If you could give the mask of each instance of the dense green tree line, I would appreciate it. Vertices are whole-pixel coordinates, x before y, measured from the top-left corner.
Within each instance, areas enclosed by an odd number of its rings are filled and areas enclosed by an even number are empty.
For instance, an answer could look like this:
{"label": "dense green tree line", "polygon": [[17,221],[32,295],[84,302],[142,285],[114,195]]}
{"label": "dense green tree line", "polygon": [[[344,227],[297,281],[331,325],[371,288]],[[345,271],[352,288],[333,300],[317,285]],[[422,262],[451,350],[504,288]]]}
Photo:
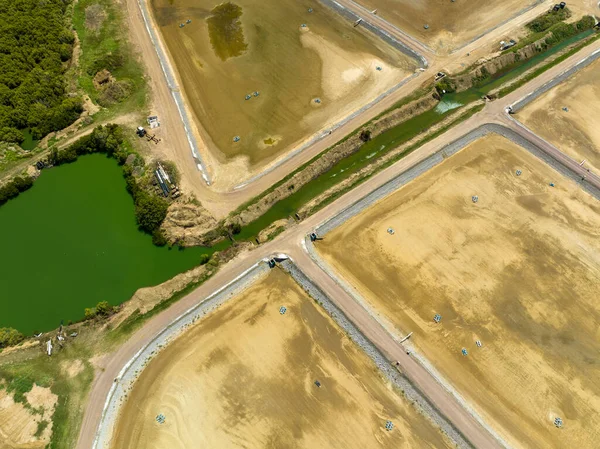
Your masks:
{"label": "dense green tree line", "polygon": [[7,202],[9,200],[18,196],[22,192],[29,189],[33,184],[33,179],[28,176],[20,176],[15,178],[0,188],[0,206]]}
{"label": "dense green tree line", "polygon": [[67,96],[64,74],[66,67],[65,62],[71,58],[75,35],[66,27],[65,12],[71,0],[11,0],[0,2],[0,140],[20,143],[23,139],[22,129],[30,128],[34,138],[40,138],[52,131],[63,129],[77,119],[82,111],[81,99]]}

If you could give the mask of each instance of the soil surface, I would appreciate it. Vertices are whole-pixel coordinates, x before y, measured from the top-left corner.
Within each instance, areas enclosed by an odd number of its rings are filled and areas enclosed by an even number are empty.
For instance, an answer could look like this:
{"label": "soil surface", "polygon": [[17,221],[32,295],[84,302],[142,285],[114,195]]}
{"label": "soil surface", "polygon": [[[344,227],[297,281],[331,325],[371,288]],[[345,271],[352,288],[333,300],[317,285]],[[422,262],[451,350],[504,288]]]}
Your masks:
{"label": "soil surface", "polygon": [[[383,18],[436,51],[442,53],[448,53],[462,46],[517,15],[521,11],[534,4],[534,0],[507,0],[503,1],[465,0],[360,0],[356,1],[371,11],[377,8],[377,14]],[[424,29],[427,24],[429,29]]]}
{"label": "soil surface", "polygon": [[[353,344],[340,329],[288,275],[278,269],[269,274],[188,331],[165,349],[143,371],[123,408],[114,441],[113,448],[184,448],[197,447],[230,448],[252,447],[337,448],[437,448],[450,447],[441,433],[397,392],[384,381],[372,361]],[[164,424],[158,424],[155,419],[161,412],[166,418]],[[386,419],[394,423],[393,431],[385,431]],[[288,308],[283,316],[279,311],[281,305]]]}
{"label": "soil surface", "polygon": [[[514,448],[552,448],[595,447],[600,418],[600,367],[589,357],[598,351],[597,323],[600,317],[597,287],[600,283],[600,203],[529,153],[496,134],[481,139],[333,231],[316,246],[321,253],[400,334],[414,331],[411,344]],[[562,429],[554,427],[554,418],[561,417],[565,423]],[[433,320],[435,313],[443,317],[438,325]]]}
{"label": "soil surface", "polygon": [[181,82],[189,106],[200,126],[202,140],[211,152],[206,157],[210,166],[221,168],[213,173],[213,181],[233,185],[241,183],[249,174],[279,158],[320,130],[325,129],[344,118],[398,83],[416,68],[415,62],[360,27],[353,28],[351,22],[342,18],[316,0],[300,3],[269,0],[259,4],[249,0],[239,0],[235,2],[242,14],[225,29],[235,28],[236,36],[232,57],[222,58],[228,36],[215,36],[219,28],[215,27],[211,34],[207,22],[216,17],[214,11],[218,2],[212,0],[192,1],[153,0],[151,4],[154,16]]}
{"label": "soil surface", "polygon": [[[50,391],[50,388],[44,388],[34,384],[32,389],[24,395],[28,407],[23,403],[15,401],[12,394],[7,393],[5,385],[1,383],[0,396],[0,449],[44,449],[49,442],[52,432],[52,418],[58,397]],[[43,420],[47,423],[41,432],[38,432],[38,427]]]}
{"label": "soil surface", "polygon": [[600,80],[598,73],[600,66],[600,59],[541,96],[517,114],[517,118],[538,135],[550,142],[566,154],[579,162],[585,160],[584,166],[597,173],[600,173],[600,119],[596,107],[600,100]]}

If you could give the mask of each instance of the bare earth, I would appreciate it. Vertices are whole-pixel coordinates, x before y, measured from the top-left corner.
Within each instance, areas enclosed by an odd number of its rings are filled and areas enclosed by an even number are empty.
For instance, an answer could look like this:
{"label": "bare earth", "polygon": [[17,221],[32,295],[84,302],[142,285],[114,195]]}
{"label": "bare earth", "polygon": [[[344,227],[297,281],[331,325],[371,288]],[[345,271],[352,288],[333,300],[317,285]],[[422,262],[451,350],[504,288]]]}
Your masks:
{"label": "bare earth", "polygon": [[[32,390],[25,394],[25,399],[31,407],[26,408],[23,403],[15,402],[12,394],[8,394],[5,388],[0,389],[0,449],[43,449],[49,443],[52,431],[52,418],[58,397],[47,388],[40,387],[34,384]],[[49,423],[41,433],[41,435],[36,436],[38,425],[42,420]],[[36,409],[42,413],[35,413],[33,409]]]}
{"label": "bare earth", "polygon": [[[200,130],[201,140],[209,151],[204,153],[217,185],[233,187],[283,157],[320,131],[327,129],[398,83],[417,67],[415,62],[360,27],[353,28],[351,21],[344,19],[316,0],[309,0],[304,4],[266,0],[259,4],[249,0],[235,1],[242,9],[240,20],[247,48],[241,55],[224,60],[220,59],[211,46],[206,19],[220,2],[213,0],[182,0],[175,3],[168,0],[152,0],[150,4],[156,22],[181,83],[187,102]],[[192,22],[179,28],[188,18]]]}
{"label": "bare earth", "polygon": [[[242,448],[434,448],[451,447],[439,431],[383,380],[371,360],[357,348],[286,273],[274,270],[179,338],[154,359],[142,373],[123,408],[114,439],[114,448]],[[385,430],[385,421],[391,419],[396,427],[390,432]],[[154,419],[161,412],[167,421],[160,426]],[[285,316],[278,313],[281,305],[288,307]],[[314,383],[317,378],[322,385],[319,389]]]}
{"label": "bare earth", "polygon": [[[584,166],[598,173],[600,172],[600,116],[597,110],[597,106],[600,101],[600,78],[597,73],[600,68],[600,59],[541,96],[517,114],[518,119],[537,134],[553,144],[566,154],[579,162],[586,160]],[[569,111],[564,111],[562,107],[566,107]]]}
{"label": "bare earth", "polygon": [[[486,0],[457,0],[453,3],[449,0],[357,0],[357,2],[370,10],[377,9],[377,14],[383,18],[438,52],[448,53],[464,45],[493,28],[514,17],[521,11],[534,3],[534,0]],[[428,30],[423,27],[429,25]]]}
{"label": "bare earth", "polygon": [[[512,446],[527,448],[595,448],[600,434],[600,368],[598,364],[600,305],[597,292],[600,284],[600,203],[523,149],[494,134],[476,142],[332,232],[317,246],[324,257],[373,307],[398,329],[398,333],[414,332],[411,343]],[[553,426],[554,417],[561,417],[565,424],[560,430]],[[439,325],[432,320],[437,312],[443,317]],[[472,203],[471,195],[479,195],[479,202]],[[468,350],[468,356],[461,355],[462,347]],[[392,226],[394,236],[386,231]],[[481,340],[481,349],[474,343]]]}

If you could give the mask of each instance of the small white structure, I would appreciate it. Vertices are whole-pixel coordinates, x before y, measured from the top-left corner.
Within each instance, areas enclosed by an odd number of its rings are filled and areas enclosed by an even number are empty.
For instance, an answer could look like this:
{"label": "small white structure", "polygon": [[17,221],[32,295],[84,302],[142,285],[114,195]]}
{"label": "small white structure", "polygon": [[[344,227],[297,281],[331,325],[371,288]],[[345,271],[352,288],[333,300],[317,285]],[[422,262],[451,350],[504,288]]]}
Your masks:
{"label": "small white structure", "polygon": [[48,340],[46,344],[47,346],[47,352],[48,356],[51,356],[53,347],[51,340]]}
{"label": "small white structure", "polygon": [[158,116],[150,116],[147,118],[147,122],[151,129],[152,129],[156,128],[160,126],[160,123],[158,119]]}
{"label": "small white structure", "polygon": [[394,229],[390,227],[390,228],[387,229],[388,234],[392,235],[396,234],[395,233]]}

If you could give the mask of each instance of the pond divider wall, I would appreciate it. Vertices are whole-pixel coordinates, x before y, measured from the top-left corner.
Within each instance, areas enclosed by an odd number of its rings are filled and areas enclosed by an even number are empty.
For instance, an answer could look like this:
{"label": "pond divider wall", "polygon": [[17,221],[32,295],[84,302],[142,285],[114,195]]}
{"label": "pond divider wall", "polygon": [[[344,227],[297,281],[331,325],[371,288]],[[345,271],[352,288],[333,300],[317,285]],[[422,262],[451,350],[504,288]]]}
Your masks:
{"label": "pond divider wall", "polygon": [[434,153],[384,184],[349,206],[336,215],[326,220],[314,229],[317,235],[322,237],[379,200],[387,196],[406,184],[439,164],[445,159],[453,155],[474,141],[491,133],[495,133],[504,137],[527,150],[566,177],[576,182],[585,190],[593,196],[600,199],[600,191],[589,183],[582,181],[579,175],[541,150],[537,146],[518,134],[513,130],[503,125],[490,123],[482,125],[443,147]]}
{"label": "pond divider wall", "polygon": [[580,61],[575,65],[566,70],[548,82],[539,87],[532,92],[518,100],[513,104],[511,105],[513,113],[517,113],[517,112],[542,95],[567,79],[582,69],[588,66],[600,57],[600,50],[596,50],[595,52]]}
{"label": "pond divider wall", "polygon": [[397,388],[402,392],[405,398],[413,404],[421,414],[428,418],[438,427],[460,448],[472,448],[472,446],[463,436],[429,401],[407,378],[401,374],[373,343],[358,329],[321,289],[314,284],[299,267],[294,264],[289,258],[281,263],[280,267],[290,275],[307,293],[310,297],[316,301],[347,334],[349,338],[365,352],[373,361],[384,376]]}
{"label": "pond divider wall", "polygon": [[[390,45],[411,58],[416,60],[422,68],[426,68],[428,66],[428,62],[425,57],[412,48],[394,38],[392,35],[373,24],[370,23],[366,17],[362,17],[342,5],[334,0],[319,0],[320,2],[336,12],[354,22],[361,20],[360,25],[362,26],[377,36]],[[385,21],[399,33],[406,36],[410,39],[415,39],[387,21]],[[367,9],[355,3],[354,4],[364,9],[366,13],[370,13]],[[424,47],[430,50],[427,46],[419,42]]]}

